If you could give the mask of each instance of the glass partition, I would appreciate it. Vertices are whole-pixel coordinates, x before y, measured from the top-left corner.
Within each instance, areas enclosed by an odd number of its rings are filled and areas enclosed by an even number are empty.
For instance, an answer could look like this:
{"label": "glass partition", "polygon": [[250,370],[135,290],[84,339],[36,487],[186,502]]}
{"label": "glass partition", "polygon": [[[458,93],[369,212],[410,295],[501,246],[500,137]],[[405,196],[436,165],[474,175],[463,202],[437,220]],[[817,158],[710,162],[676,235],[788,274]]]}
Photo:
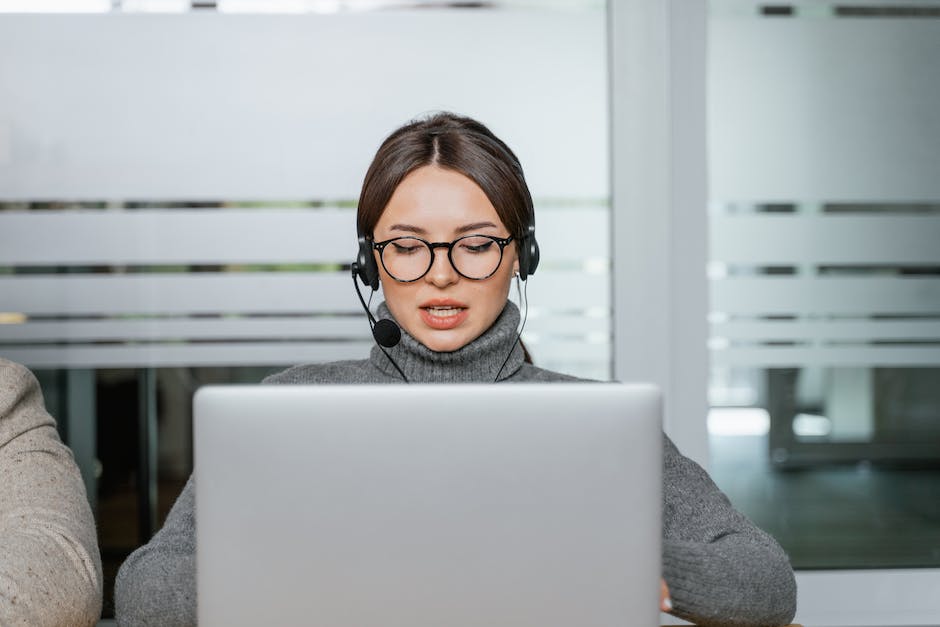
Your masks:
{"label": "glass partition", "polygon": [[934,69],[940,54],[939,4],[925,1],[905,8],[867,2],[853,8],[830,3],[798,2],[771,10],[759,3],[714,2],[710,20],[710,210],[711,368],[709,433],[713,476],[738,507],[778,538],[799,570],[940,567],[940,405],[940,187],[935,165],[940,161],[940,88]]}
{"label": "glass partition", "polygon": [[395,2],[195,2],[126,0],[72,6],[98,14],[72,16],[69,3],[38,3],[33,14],[25,2],[0,4],[0,353],[38,371],[50,408],[75,453],[96,511],[105,567],[105,617],[110,615],[113,578],[123,558],[157,529],[192,469],[190,396],[200,384],[255,381],[292,363],[365,357],[372,341],[348,273],[355,250],[354,214],[359,186],[373,152],[390,131],[412,117],[442,108],[480,118],[515,149],[524,166],[537,208],[541,266],[530,282],[524,340],[537,365],[602,380],[611,376],[611,343],[606,20],[604,2],[399,3]]}

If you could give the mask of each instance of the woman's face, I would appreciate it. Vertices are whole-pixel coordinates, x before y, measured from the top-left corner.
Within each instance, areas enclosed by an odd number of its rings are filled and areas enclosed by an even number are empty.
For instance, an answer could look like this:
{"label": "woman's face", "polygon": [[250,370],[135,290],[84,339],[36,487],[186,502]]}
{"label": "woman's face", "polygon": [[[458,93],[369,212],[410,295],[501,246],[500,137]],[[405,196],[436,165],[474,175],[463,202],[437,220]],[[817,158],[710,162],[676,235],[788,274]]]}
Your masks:
{"label": "woman's face", "polygon": [[[399,282],[390,277],[382,266],[378,251],[374,251],[387,306],[399,324],[412,336],[432,350],[440,352],[456,351],[478,337],[492,325],[506,304],[511,279],[518,266],[515,242],[504,248],[502,261],[494,274],[484,280],[470,280],[458,274],[449,261],[446,248],[436,248],[432,268],[419,280],[408,283]],[[464,235],[479,234],[505,238],[510,235],[483,190],[469,178],[457,172],[431,165],[414,170],[397,187],[374,229],[374,241],[383,241],[402,236],[413,236],[432,242],[450,242]]]}

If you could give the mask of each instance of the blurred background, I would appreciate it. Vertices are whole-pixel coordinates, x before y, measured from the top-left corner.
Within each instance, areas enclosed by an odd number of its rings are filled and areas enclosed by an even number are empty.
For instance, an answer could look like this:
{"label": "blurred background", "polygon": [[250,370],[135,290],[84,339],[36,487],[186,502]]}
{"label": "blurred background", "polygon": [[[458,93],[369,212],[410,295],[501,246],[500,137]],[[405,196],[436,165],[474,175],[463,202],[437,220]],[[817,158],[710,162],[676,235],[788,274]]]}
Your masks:
{"label": "blurred background", "polygon": [[384,136],[412,117],[443,108],[479,118],[518,152],[535,200],[542,264],[528,286],[529,314],[523,337],[538,366],[594,379],[653,380],[666,390],[665,428],[681,449],[704,465],[737,507],[780,540],[798,571],[801,622],[808,625],[927,625],[940,623],[940,609],[931,595],[940,585],[940,53],[940,0],[760,3],[749,0],[581,0],[462,2],[358,0],[0,0],[0,355],[29,365],[40,379],[50,411],[80,465],[97,519],[105,574],[105,619],[113,615],[112,580],[121,562],[158,529],[193,467],[191,397],[200,384],[255,381],[295,363],[366,357],[372,340],[350,279],[357,194],[367,165]]}

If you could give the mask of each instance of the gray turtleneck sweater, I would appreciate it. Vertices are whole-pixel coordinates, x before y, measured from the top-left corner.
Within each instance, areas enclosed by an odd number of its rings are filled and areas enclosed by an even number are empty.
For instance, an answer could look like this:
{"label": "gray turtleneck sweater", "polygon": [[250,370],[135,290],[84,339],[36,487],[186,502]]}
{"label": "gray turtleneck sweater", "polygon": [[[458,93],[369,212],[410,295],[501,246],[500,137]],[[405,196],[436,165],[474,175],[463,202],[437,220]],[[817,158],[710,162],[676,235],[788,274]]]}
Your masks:
{"label": "gray turtleneck sweater", "polygon": [[[670,589],[675,615],[701,625],[775,626],[789,624],[795,612],[796,588],[792,569],[779,544],[733,508],[701,467],[680,454],[668,437],[663,437],[663,541],[662,574]],[[196,623],[194,480],[192,476],[160,531],[122,565],[115,586],[116,619],[120,625],[191,625]],[[506,382],[559,382],[577,380],[569,376],[544,370],[524,362],[523,351],[516,341],[520,313],[510,302],[492,327],[468,345],[452,353],[434,353],[403,331],[401,343],[387,351],[410,382],[482,382],[491,381]],[[266,379],[266,384],[401,383],[403,378],[387,356],[375,345],[369,359],[296,366]],[[379,318],[392,318],[383,304],[379,309]]]}

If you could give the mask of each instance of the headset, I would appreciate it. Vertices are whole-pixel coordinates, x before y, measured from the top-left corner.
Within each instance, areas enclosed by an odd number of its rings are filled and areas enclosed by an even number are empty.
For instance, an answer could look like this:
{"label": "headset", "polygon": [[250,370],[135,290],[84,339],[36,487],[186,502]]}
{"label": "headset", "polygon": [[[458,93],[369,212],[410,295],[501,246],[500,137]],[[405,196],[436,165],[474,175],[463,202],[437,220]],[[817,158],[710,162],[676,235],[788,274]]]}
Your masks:
{"label": "headset", "polygon": [[[379,272],[373,249],[371,240],[367,238],[357,229],[359,247],[356,260],[351,265],[351,273],[355,290],[369,321],[373,336],[378,346],[405,382],[409,382],[407,377],[386,349],[395,347],[401,341],[401,329],[394,321],[387,319],[376,320],[362,295],[357,278],[374,292],[379,288]],[[538,265],[540,253],[535,236],[534,216],[530,210],[530,220],[526,228],[526,234],[518,247],[518,277],[522,282],[534,273]],[[497,381],[512,353],[511,348],[495,377],[494,382]],[[521,327],[513,347],[519,342],[522,332]],[[523,328],[527,317],[527,305],[526,315],[523,319]]]}
{"label": "headset", "polygon": [[[356,260],[352,265],[354,276],[359,278],[362,283],[374,291],[379,289],[379,274],[378,265],[373,250],[372,241],[359,231],[357,226],[358,252]],[[525,234],[517,247],[518,257],[519,278],[524,281],[537,270],[540,257],[539,247],[535,235],[534,212],[530,211],[528,223],[525,228]]]}
{"label": "headset", "polygon": [[[523,236],[517,247],[518,252],[519,278],[524,281],[537,270],[540,257],[539,247],[535,235],[535,217],[531,199],[529,199],[528,214]],[[374,291],[379,288],[379,270],[373,251],[372,243],[366,235],[362,233],[357,221],[358,254],[353,266],[354,272],[364,284]],[[469,128],[464,130],[474,135],[501,154],[517,176],[524,181],[524,176],[521,165],[512,151],[501,141],[481,130]],[[428,129],[430,136],[436,136],[442,133],[442,129]]]}
{"label": "headset", "polygon": [[[407,383],[408,379],[385,349],[394,347],[399,343],[401,336],[400,327],[391,320],[376,320],[362,296],[357,279],[374,292],[379,289],[380,282],[378,265],[373,250],[373,242],[361,229],[357,222],[358,253],[355,260],[351,265],[352,278],[356,292],[369,320],[373,335],[379,347]],[[535,236],[535,223],[534,208],[529,200],[527,221],[522,238],[518,242],[518,278],[523,281],[536,272],[540,257],[539,247]],[[505,145],[482,132],[470,130],[503,155],[520,178],[524,180],[521,165],[516,157]],[[496,376],[497,381],[512,352],[512,348]],[[433,129],[428,132],[433,135],[439,134],[439,130]],[[521,328],[516,342],[521,336]]]}

